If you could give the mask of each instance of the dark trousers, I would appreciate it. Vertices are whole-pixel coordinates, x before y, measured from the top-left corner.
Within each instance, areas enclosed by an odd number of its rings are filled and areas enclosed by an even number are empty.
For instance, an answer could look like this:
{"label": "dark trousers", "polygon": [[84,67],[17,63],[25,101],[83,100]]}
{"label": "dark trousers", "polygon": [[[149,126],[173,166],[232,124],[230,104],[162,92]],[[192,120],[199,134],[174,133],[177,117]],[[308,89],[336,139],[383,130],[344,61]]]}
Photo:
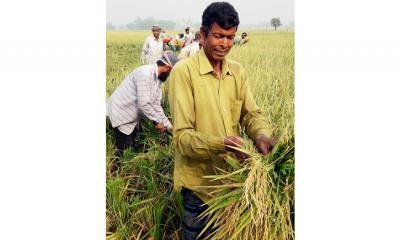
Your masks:
{"label": "dark trousers", "polygon": [[138,123],[134,130],[131,134],[127,135],[121,132],[117,127],[113,129],[117,147],[117,152],[118,156],[122,156],[123,151],[129,148],[131,148],[136,152],[138,152],[139,148],[139,141],[138,136],[140,131],[140,127]]}
{"label": "dark trousers", "polygon": [[[191,190],[184,188],[181,191],[181,196],[182,194],[184,208],[183,212],[182,225],[182,240],[195,240],[203,230],[207,223],[207,219],[198,217],[207,209],[208,205],[202,205],[205,203],[201,199],[196,196]],[[211,234],[212,226],[203,233],[199,239],[203,239]]]}

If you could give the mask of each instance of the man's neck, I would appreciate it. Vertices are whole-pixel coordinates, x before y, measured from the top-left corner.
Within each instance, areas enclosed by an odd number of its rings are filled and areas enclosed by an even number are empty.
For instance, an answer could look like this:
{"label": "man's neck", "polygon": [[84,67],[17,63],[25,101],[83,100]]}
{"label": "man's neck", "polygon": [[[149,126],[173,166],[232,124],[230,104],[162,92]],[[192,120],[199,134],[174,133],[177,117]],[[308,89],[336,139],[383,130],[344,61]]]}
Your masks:
{"label": "man's neck", "polygon": [[213,69],[215,74],[219,77],[221,76],[222,70],[222,60],[211,60],[209,57],[209,61]]}

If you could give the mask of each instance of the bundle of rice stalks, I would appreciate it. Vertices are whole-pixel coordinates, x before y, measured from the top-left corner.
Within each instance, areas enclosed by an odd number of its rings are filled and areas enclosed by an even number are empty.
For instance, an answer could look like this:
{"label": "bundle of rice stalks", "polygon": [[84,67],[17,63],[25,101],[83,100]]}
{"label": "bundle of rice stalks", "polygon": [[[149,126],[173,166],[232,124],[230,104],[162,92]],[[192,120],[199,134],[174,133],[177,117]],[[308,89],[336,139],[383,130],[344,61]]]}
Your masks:
{"label": "bundle of rice stalks", "polygon": [[221,175],[205,176],[213,181],[220,181],[223,183],[213,193],[215,197],[206,204],[209,206],[202,216],[209,219],[208,224],[205,229],[209,227],[213,227],[213,234],[208,239],[235,239],[278,240],[294,239],[294,224],[293,220],[294,214],[294,144],[284,144],[278,142],[273,151],[268,156],[264,156],[256,152],[254,146],[250,145],[246,150],[242,150],[251,156],[242,165],[235,157],[228,155],[226,161],[230,167],[230,171],[219,169]]}

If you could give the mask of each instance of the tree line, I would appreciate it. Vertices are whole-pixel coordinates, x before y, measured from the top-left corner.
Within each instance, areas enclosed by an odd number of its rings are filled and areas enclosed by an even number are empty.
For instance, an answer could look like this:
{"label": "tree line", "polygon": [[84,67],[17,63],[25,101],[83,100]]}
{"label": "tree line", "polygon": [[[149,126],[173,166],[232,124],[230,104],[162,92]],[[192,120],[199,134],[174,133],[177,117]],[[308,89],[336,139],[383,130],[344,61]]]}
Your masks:
{"label": "tree line", "polygon": [[[170,30],[173,29],[183,29],[188,26],[194,27],[195,29],[199,29],[200,27],[200,23],[193,23],[189,20],[183,20],[183,19],[176,22],[175,21],[167,20],[162,20],[156,19],[152,17],[142,19],[139,17],[135,20],[130,22],[124,26],[122,26],[126,29],[131,30],[147,30],[151,29],[151,26],[155,24],[159,24],[162,28]],[[282,24],[279,17],[275,17],[270,19],[269,25],[267,24],[267,28],[270,26],[277,30],[278,27],[282,26]],[[106,26],[107,31],[108,30],[116,30],[117,28],[116,26],[109,22],[108,22]],[[294,27],[294,23],[293,22],[289,24],[289,27]]]}
{"label": "tree line", "polygon": [[200,27],[200,23],[194,23],[190,20],[181,19],[176,21],[166,20],[155,19],[154,17],[150,17],[142,19],[143,18],[138,17],[136,20],[132,21],[127,24],[123,26],[118,27],[109,22],[107,23],[106,28],[108,30],[115,30],[119,28],[121,29],[136,30],[149,30],[154,24],[158,24],[161,28],[170,30],[175,29],[183,29],[189,26],[194,27],[192,28],[199,29]]}

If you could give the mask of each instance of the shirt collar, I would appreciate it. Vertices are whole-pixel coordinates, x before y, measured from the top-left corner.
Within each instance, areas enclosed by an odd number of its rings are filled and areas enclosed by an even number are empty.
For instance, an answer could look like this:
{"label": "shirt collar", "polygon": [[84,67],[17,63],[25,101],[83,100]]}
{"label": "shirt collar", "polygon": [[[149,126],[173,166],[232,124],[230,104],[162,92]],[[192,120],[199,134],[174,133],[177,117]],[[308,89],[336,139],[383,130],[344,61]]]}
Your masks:
{"label": "shirt collar", "polygon": [[161,41],[161,37],[158,38],[158,40],[153,36],[155,35],[150,36],[153,37],[151,39],[158,42]]}
{"label": "shirt collar", "polygon": [[[202,48],[199,52],[198,57],[199,55],[199,66],[200,74],[206,74],[214,71],[204,51],[204,48]],[[229,74],[230,76],[231,74],[231,72],[228,64],[227,63],[226,59],[225,57],[222,61],[222,73],[225,75]]]}

